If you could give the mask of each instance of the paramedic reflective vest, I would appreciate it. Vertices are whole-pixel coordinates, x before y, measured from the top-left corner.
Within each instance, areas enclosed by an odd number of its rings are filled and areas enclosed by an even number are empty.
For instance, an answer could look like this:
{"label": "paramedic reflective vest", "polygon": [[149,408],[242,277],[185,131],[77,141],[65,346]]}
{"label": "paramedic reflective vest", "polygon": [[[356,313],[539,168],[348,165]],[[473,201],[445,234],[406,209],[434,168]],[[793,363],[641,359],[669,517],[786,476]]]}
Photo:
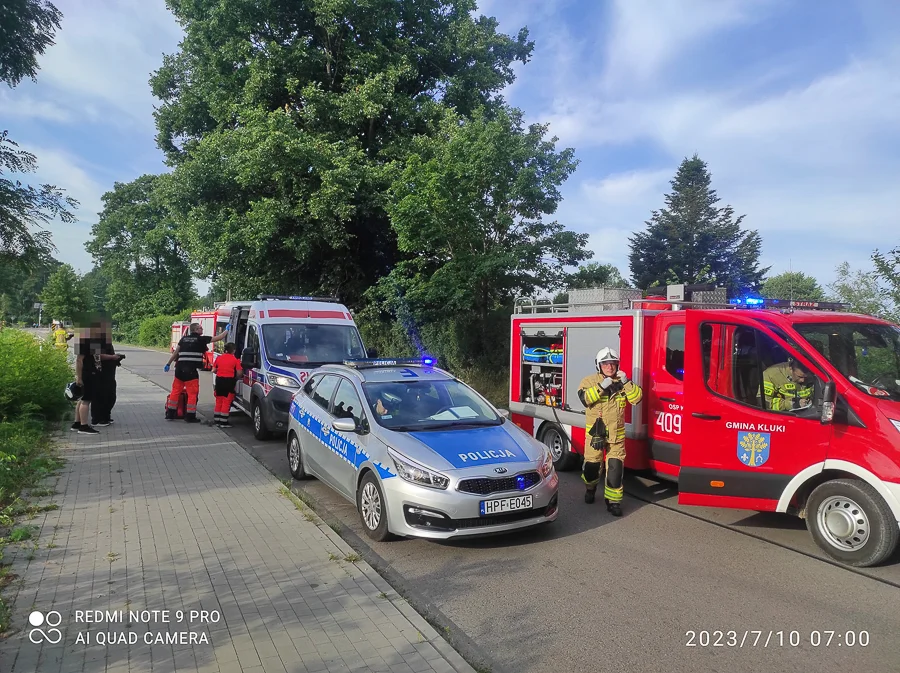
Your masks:
{"label": "paramedic reflective vest", "polygon": [[812,403],[813,387],[810,383],[801,384],[794,382],[791,375],[791,369],[789,363],[783,363],[767,368],[763,374],[763,385],[766,404],[767,408],[773,410],[789,410],[807,407]]}
{"label": "paramedic reflective vest", "polygon": [[623,444],[625,440],[625,433],[624,410],[627,403],[634,405],[638,404],[642,398],[642,389],[631,380],[623,386],[616,378],[611,388],[612,396],[598,387],[606,377],[600,373],[595,373],[584,378],[579,385],[578,395],[586,409],[586,430],[588,434],[586,442],[590,441],[591,430],[597,420],[601,419],[607,431],[606,437],[609,445],[616,445]]}
{"label": "paramedic reflective vest", "polygon": [[192,334],[188,334],[179,341],[179,352],[177,360],[175,374],[177,378],[183,381],[195,380],[199,378],[198,370],[203,366],[203,356],[211,342],[212,337]]}

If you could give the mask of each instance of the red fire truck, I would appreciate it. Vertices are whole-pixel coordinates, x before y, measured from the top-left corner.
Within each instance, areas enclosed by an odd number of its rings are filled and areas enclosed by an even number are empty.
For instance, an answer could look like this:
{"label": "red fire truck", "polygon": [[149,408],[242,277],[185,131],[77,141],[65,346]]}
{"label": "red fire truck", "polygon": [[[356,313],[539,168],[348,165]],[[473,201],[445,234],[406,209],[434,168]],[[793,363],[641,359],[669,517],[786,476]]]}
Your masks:
{"label": "red fire truck", "polygon": [[[583,377],[595,371],[594,355],[606,345],[619,351],[622,368],[644,389],[643,402],[626,410],[626,467],[677,482],[680,504],[792,513],[804,518],[815,543],[835,560],[858,567],[877,565],[892,555],[900,538],[900,327],[870,316],[845,313],[841,304],[748,298],[724,302],[696,301],[697,288],[670,285],[665,297],[642,299],[640,295],[575,305],[536,305],[533,300],[517,300],[511,323],[510,413],[514,422],[549,446],[560,470],[580,468],[585,439],[584,410],[575,391]],[[809,395],[801,407],[776,410],[763,382],[797,367]]]}

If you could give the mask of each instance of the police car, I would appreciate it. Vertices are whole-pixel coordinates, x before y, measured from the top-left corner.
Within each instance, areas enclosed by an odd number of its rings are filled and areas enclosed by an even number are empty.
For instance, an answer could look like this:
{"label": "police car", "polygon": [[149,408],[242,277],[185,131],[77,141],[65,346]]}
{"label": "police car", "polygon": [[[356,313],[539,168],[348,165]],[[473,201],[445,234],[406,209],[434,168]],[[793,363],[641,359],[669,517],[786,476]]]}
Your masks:
{"label": "police car", "polygon": [[473,389],[434,365],[432,358],[417,360],[355,360],[319,367],[292,399],[287,438],[287,453],[291,472],[297,480],[313,475],[356,504],[365,531],[373,540],[384,541],[394,535],[443,539],[506,532],[555,521],[558,514],[558,479],[549,449],[508,420],[506,412],[499,412]]}

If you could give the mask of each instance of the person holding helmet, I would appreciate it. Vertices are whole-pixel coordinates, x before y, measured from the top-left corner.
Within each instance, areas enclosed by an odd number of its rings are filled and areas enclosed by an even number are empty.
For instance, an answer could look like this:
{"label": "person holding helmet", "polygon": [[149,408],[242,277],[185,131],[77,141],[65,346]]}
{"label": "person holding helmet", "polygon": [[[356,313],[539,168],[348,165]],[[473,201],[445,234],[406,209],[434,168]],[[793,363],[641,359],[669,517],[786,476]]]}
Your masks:
{"label": "person holding helmet", "polygon": [[172,362],[177,362],[171,391],[167,401],[165,419],[170,420],[175,420],[178,401],[183,390],[187,392],[187,404],[185,414],[185,421],[191,423],[199,422],[196,415],[199,392],[199,369],[203,364],[203,357],[208,348],[210,343],[221,341],[227,337],[230,325],[226,326],[225,330],[216,336],[204,336],[202,326],[198,323],[191,323],[188,335],[182,337],[163,370],[169,372]]}
{"label": "person holding helmet", "polygon": [[776,364],[766,369],[763,373],[763,386],[766,408],[775,411],[793,411],[809,407],[812,403],[814,391],[813,378],[809,371],[799,362],[790,357],[787,362]]}
{"label": "person holding helmet", "polygon": [[626,373],[619,369],[619,354],[613,349],[606,347],[598,352],[595,359],[596,372],[584,378],[580,383],[577,394],[586,411],[586,434],[591,440],[585,444],[582,478],[586,485],[585,502],[589,504],[594,502],[597,487],[606,472],[604,498],[608,511],[615,516],[622,516],[621,501],[624,493],[623,488],[625,449],[625,425],[624,418],[626,404],[636,405],[642,400],[642,389],[630,379]]}

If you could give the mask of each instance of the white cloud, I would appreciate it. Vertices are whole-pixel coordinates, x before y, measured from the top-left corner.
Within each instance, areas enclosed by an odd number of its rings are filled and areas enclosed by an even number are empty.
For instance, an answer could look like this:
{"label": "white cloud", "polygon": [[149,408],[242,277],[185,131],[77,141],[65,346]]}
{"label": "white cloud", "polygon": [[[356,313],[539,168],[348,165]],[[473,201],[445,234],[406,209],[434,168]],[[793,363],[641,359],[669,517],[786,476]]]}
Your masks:
{"label": "white cloud", "polygon": [[181,34],[180,28],[161,0],[63,0],[55,4],[64,15],[54,43],[39,60],[38,84],[24,82],[19,88],[39,99],[39,104],[68,111],[65,121],[102,121],[106,124],[152,126],[153,99],[148,82],[150,74],[162,65],[162,54],[175,52]]}
{"label": "white cloud", "polygon": [[612,4],[612,32],[607,44],[604,89],[611,90],[623,87],[632,88],[653,79],[671,63],[687,45],[728,27],[747,22],[759,17],[767,0],[615,0]]}

